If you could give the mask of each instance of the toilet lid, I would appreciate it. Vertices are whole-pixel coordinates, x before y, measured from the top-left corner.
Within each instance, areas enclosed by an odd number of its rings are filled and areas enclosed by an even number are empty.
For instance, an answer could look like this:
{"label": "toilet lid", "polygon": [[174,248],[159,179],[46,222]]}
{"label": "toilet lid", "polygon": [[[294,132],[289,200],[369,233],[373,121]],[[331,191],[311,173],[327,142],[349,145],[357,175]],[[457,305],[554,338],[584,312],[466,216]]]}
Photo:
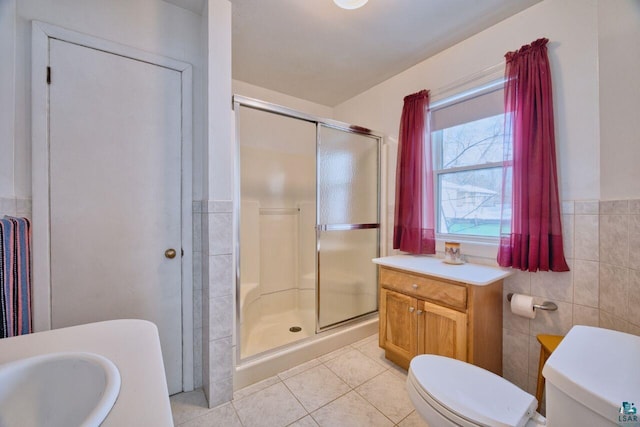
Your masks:
{"label": "toilet lid", "polygon": [[537,403],[536,398],[501,377],[479,367],[454,359],[433,355],[421,355],[416,357],[411,361],[410,370],[421,391],[427,394],[434,400],[452,413],[478,424],[495,427],[510,426],[524,426],[529,418],[535,414]]}

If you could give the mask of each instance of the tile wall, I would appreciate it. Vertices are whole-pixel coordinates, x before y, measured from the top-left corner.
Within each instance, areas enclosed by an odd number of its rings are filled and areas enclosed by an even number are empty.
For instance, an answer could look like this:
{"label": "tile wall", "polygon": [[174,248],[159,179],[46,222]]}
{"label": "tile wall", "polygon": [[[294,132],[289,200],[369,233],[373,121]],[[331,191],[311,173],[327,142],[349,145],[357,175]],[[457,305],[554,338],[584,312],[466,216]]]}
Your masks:
{"label": "tile wall", "polygon": [[571,271],[563,273],[540,272],[532,273],[518,271],[512,276],[505,280],[504,293],[515,292],[533,295],[536,302],[553,301],[559,306],[556,312],[541,312],[532,320],[512,315],[505,297],[503,332],[503,361],[504,377],[531,393],[535,393],[540,348],[536,338],[536,334],[566,334],[572,326],[577,324],[603,327],[640,335],[640,250],[640,200],[617,200],[613,201],[575,201],[563,202],[563,227],[565,254]]}
{"label": "tile wall", "polygon": [[[198,213],[198,203],[194,204],[194,232],[198,237],[194,237],[194,247],[199,246],[199,261],[194,261],[194,269],[202,269],[193,275],[198,278],[194,282],[194,329],[194,341],[201,337],[201,348],[196,344],[195,352],[196,361],[194,366],[196,378],[195,387],[202,385],[211,407],[230,401],[233,395],[233,380],[234,366],[233,362],[235,351],[233,335],[235,295],[232,251],[233,247],[233,205],[231,201],[204,201],[200,203]],[[202,356],[199,360],[197,352]]]}
{"label": "tile wall", "polygon": [[[505,297],[503,332],[503,361],[504,377],[531,393],[535,392],[538,365],[539,347],[536,334],[566,334],[573,325],[578,324],[604,327],[640,335],[640,200],[617,200],[613,201],[563,201],[563,227],[566,255],[571,271],[564,273],[537,272],[533,273],[517,271],[505,281],[504,293],[515,292],[533,295],[536,302],[553,301],[559,306],[557,312],[540,312],[534,321],[512,315]],[[194,251],[194,366],[195,388],[203,387],[212,407],[230,400],[233,394],[233,360],[235,352],[233,337],[234,290],[232,248],[232,201],[196,201],[193,205]],[[0,198],[0,215],[31,216],[31,199]]]}
{"label": "tile wall", "polygon": [[0,217],[6,215],[31,218],[32,206],[31,199],[2,198],[0,199]]}

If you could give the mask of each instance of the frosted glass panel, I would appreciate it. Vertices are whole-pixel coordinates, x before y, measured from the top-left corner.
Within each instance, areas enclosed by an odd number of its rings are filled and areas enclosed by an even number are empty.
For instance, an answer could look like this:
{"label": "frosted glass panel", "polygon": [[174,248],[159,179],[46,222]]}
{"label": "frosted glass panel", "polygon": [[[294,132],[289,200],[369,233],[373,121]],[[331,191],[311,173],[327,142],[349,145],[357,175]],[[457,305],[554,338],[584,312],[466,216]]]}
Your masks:
{"label": "frosted glass panel", "polygon": [[320,212],[318,220],[319,224],[357,224],[378,223],[378,139],[368,136],[348,132],[320,125],[319,133],[320,135],[318,149],[318,183]]}
{"label": "frosted glass panel", "polygon": [[241,108],[239,114],[240,167],[241,197],[243,201],[252,200],[259,202],[260,208],[295,208],[300,202],[316,202],[316,126],[312,123],[249,108]]}
{"label": "frosted glass panel", "polygon": [[378,229],[364,229],[358,230],[321,232],[319,238],[320,245],[319,260],[320,273],[319,288],[319,327],[323,328],[377,310],[377,270],[371,260],[378,256]]}

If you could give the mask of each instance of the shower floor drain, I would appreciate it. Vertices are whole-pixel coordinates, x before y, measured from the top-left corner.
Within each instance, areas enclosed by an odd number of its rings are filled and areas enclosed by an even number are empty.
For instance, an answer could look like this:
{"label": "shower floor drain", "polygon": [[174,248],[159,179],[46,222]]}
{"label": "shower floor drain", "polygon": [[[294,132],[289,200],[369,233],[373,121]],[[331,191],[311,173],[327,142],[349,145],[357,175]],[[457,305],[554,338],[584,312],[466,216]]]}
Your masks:
{"label": "shower floor drain", "polygon": [[292,332],[299,332],[303,329],[301,327],[297,326],[293,326],[289,328],[289,331]]}

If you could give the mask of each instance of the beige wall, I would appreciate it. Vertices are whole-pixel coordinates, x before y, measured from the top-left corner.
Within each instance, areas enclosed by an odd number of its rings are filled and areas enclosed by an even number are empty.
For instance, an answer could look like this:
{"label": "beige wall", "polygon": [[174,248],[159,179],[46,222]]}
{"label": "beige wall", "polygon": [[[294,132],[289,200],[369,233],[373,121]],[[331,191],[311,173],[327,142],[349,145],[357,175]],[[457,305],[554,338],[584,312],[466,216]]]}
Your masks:
{"label": "beige wall", "polygon": [[403,97],[424,88],[436,91],[502,62],[504,54],[541,37],[549,38],[549,54],[552,67],[561,198],[567,200],[590,200],[599,198],[599,142],[597,5],[596,1],[572,0],[546,0],[446,50],[334,108],[334,115],[336,119],[369,127],[397,137]]}
{"label": "beige wall", "polygon": [[264,101],[283,106],[308,114],[324,118],[332,118],[334,110],[330,107],[291,96],[257,86],[238,80],[233,80],[233,93],[239,95]]}
{"label": "beige wall", "polygon": [[[637,74],[640,64],[637,42],[640,37],[640,3],[634,0],[546,0],[458,44],[336,107],[334,118],[378,129],[393,137],[397,136],[403,97],[424,88],[437,91],[501,62],[504,53],[540,37],[550,38],[549,52],[553,76],[556,131],[565,249],[571,271],[565,273],[517,272],[505,281],[505,292],[518,292],[533,295],[538,303],[548,299],[559,305],[556,312],[540,312],[534,321],[512,315],[505,298],[504,308],[503,347],[504,377],[534,394],[539,352],[536,334],[564,334],[575,324],[593,325],[640,334],[640,317],[635,308],[640,302],[640,203],[640,168],[636,166],[640,153],[640,84]],[[473,258],[474,262],[495,264],[496,247]]]}

